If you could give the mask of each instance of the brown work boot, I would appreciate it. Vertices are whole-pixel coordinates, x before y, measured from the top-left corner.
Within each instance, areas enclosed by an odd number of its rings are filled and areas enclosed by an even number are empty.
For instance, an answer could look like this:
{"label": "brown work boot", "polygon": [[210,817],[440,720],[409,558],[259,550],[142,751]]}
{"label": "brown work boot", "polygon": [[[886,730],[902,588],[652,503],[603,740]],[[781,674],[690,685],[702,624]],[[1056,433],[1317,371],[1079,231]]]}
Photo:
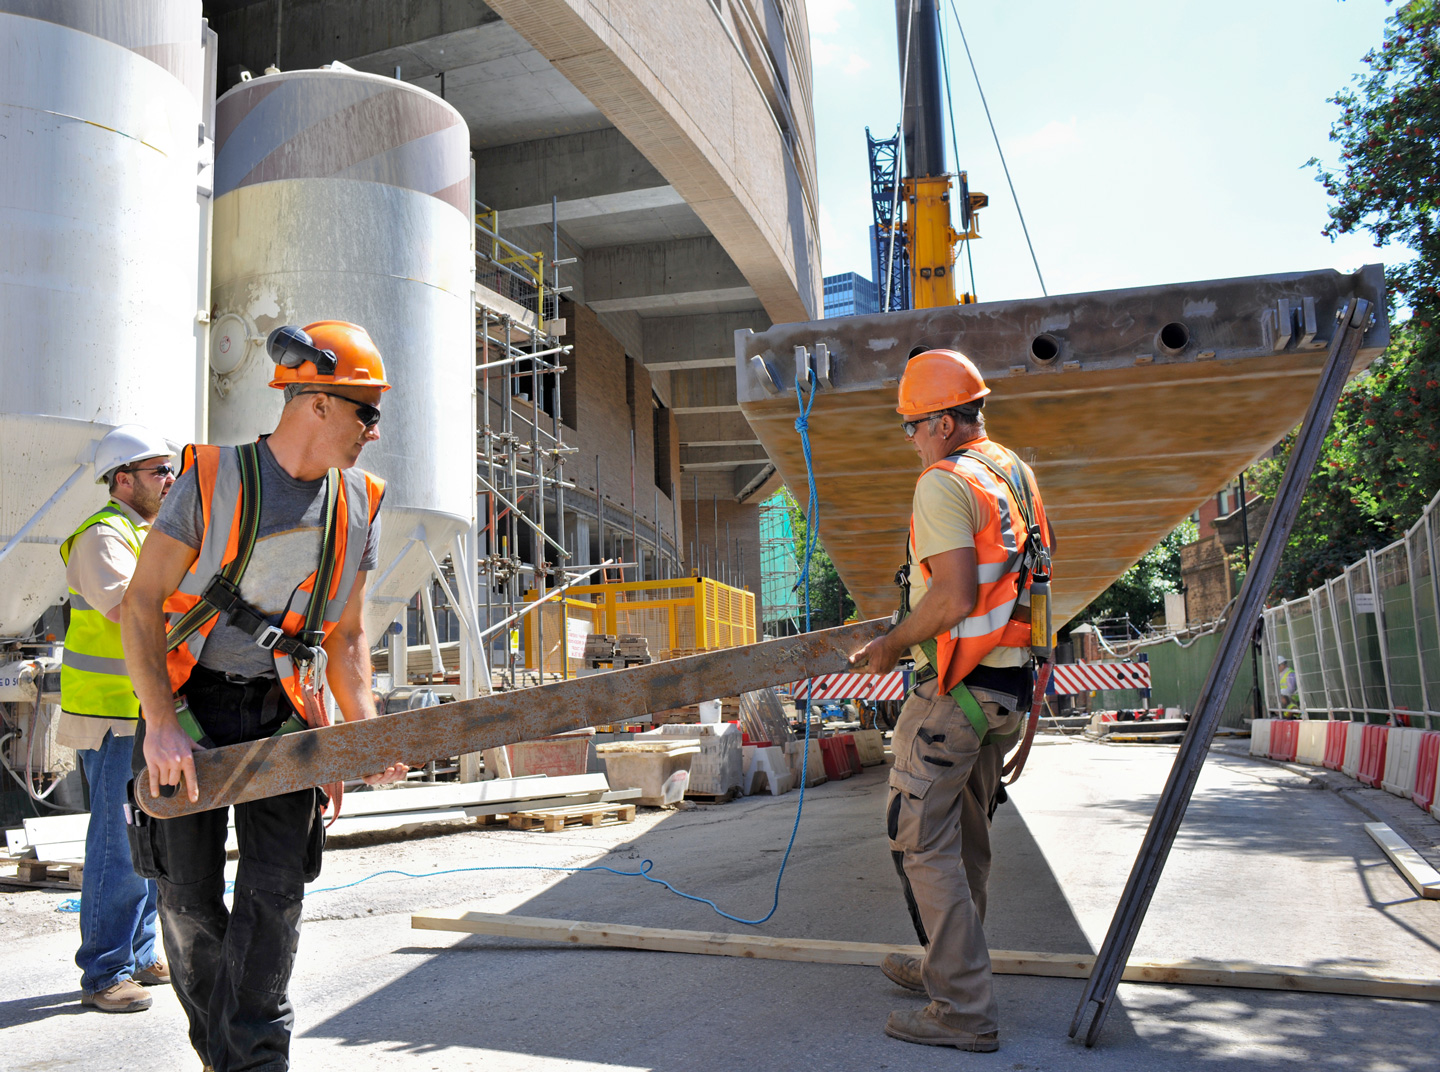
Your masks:
{"label": "brown work boot", "polygon": [[885,955],[880,966],[883,974],[893,982],[900,986],[914,991],[926,992],[922,977],[923,956],[890,953]]}
{"label": "brown work boot", "polygon": [[976,1034],[949,1026],[942,1019],[936,1002],[932,1002],[923,1009],[891,1012],[884,1030],[889,1036],[909,1042],[928,1045],[949,1046],[972,1052],[993,1052],[999,1049],[998,1032]]}
{"label": "brown work boot", "polygon": [[104,1012],[119,1013],[142,1011],[150,1008],[153,1000],[146,990],[131,979],[126,978],[98,992],[82,991],[81,1004]]}
{"label": "brown work boot", "polygon": [[170,971],[164,961],[158,959],[153,964],[137,970],[133,977],[134,981],[146,987],[169,985],[171,981]]}

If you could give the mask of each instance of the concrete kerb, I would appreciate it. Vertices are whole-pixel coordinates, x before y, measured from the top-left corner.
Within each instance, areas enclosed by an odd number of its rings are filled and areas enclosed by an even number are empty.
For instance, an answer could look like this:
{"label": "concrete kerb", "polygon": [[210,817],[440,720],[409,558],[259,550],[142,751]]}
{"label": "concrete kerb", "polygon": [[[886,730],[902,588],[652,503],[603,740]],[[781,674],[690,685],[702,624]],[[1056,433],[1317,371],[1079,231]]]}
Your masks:
{"label": "concrete kerb", "polygon": [[1246,742],[1238,746],[1218,743],[1212,746],[1211,752],[1274,766],[1303,777],[1316,786],[1330,791],[1371,821],[1385,823],[1397,831],[1431,865],[1440,868],[1440,822],[1408,800],[1386,792],[1382,789],[1366,787],[1343,773],[1250,754]]}

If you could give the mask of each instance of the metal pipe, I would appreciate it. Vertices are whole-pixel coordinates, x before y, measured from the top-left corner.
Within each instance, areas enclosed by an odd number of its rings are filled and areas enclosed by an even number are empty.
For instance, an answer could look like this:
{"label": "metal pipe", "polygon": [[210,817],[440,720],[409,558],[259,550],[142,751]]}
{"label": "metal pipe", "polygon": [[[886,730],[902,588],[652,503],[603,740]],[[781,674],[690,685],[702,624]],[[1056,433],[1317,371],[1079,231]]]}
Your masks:
{"label": "metal pipe", "polygon": [[1226,626],[1188,727],[1103,944],[1074,1015],[1068,1034],[1076,1036],[1088,1009],[1094,1012],[1085,1040],[1088,1047],[1096,1042],[1111,1006],[1124,969],[1173,844],[1247,648],[1250,643],[1333,416],[1337,402],[1373,314],[1371,302],[1354,297],[1346,303],[1338,319],[1326,362],[1313,396],[1235,608]]}
{"label": "metal pipe", "polygon": [[[497,542],[495,496],[491,490],[485,492],[486,518],[485,574],[487,578],[485,588],[486,611],[485,626],[489,625],[493,617],[494,585],[494,571]],[[493,488],[494,472],[489,373],[485,370],[482,375],[483,389],[483,414],[481,421],[487,488]],[[481,308],[482,325],[481,332],[482,367],[488,363],[490,310]],[[490,680],[490,650],[488,644],[484,648],[482,654],[486,679]]]}
{"label": "metal pipe", "polygon": [[439,642],[431,588],[433,582],[427,581],[420,592],[428,640],[431,653],[432,665],[431,671],[432,675],[438,672],[443,682],[445,672]]}
{"label": "metal pipe", "polygon": [[17,531],[0,551],[0,563],[28,536],[48,511],[58,502],[85,471],[90,464],[86,462],[80,464],[60,486]]}
{"label": "metal pipe", "polygon": [[[546,533],[544,493],[542,485],[544,476],[543,460],[540,454],[539,421],[543,408],[541,392],[542,388],[538,363],[531,361],[531,392],[533,418],[531,422],[530,457],[531,478],[538,486],[531,505],[536,523],[535,529],[543,540],[538,544],[532,539],[533,580],[538,602],[544,603],[546,591],[546,569],[544,541],[550,539]],[[544,619],[542,614],[535,617],[537,647],[536,662],[539,683],[544,684],[545,665]],[[531,346],[535,346],[535,335],[531,332]]]}
{"label": "metal pipe", "polygon": [[[544,540],[568,557],[568,553],[565,548],[551,537],[529,517],[525,516],[517,505],[492,486],[483,477],[479,480],[492,492],[514,513],[518,513],[520,519],[528,525]],[[538,487],[532,487],[524,489],[536,491],[538,501],[543,494],[543,489]]]}
{"label": "metal pipe", "polygon": [[[507,513],[507,537],[505,563],[507,575],[505,587],[505,608],[512,616],[516,607],[516,589],[519,582],[518,558],[519,510],[513,509]],[[514,415],[512,386],[508,378],[502,391],[503,421],[503,437],[506,453],[505,479],[507,488],[513,495],[518,484],[517,461],[517,441],[513,431],[513,419]],[[507,636],[505,643],[506,659],[510,687],[514,689],[516,681],[515,651]],[[501,333],[508,347],[512,336],[512,321],[507,313],[500,317]]]}
{"label": "metal pipe", "polygon": [[678,522],[678,481],[672,484],[671,491],[672,513],[672,559],[675,564],[677,574],[683,571],[679,560],[680,552],[680,534]]}
{"label": "metal pipe", "polygon": [[[566,590],[606,567],[617,564],[611,559],[607,559],[597,565],[572,576],[570,580],[554,589],[547,598],[554,598],[561,595]],[[541,600],[527,603],[515,613],[483,631],[481,637],[487,637],[492,635],[541,605]]]}
{"label": "metal pipe", "polygon": [[[605,557],[604,527],[603,512],[603,499],[601,489],[601,459],[597,453],[595,461],[595,483],[597,555],[597,560]],[[604,579],[608,584],[608,572]]]}

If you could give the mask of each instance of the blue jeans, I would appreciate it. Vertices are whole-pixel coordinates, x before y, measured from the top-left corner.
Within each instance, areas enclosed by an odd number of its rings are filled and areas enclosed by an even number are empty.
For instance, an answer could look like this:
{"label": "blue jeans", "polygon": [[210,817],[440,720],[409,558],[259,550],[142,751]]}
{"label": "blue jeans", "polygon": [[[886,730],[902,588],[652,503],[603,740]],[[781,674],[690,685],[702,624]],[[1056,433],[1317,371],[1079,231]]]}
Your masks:
{"label": "blue jeans", "polygon": [[81,944],[75,959],[82,972],[81,988],[90,993],[101,991],[156,962],[157,883],[138,877],[133,869],[122,806],[131,772],[132,736],[118,737],[109,731],[97,750],[77,750],[90,789],[91,813],[87,834],[80,914]]}

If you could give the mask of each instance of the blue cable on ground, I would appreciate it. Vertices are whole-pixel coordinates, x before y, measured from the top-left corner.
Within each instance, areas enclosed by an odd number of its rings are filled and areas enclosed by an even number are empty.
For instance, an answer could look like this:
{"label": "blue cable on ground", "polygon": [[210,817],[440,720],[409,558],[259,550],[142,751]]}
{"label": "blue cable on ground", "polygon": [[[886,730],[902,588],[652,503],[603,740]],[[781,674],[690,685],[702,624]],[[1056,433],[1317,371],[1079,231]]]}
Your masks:
{"label": "blue cable on ground", "polygon": [[[813,685],[807,678],[803,706],[805,744],[796,812],[789,839],[777,874],[771,908],[763,917],[748,919],[727,913],[710,899],[680,890],[667,881],[650,874],[655,865],[651,859],[642,860],[637,870],[629,871],[602,865],[575,866],[497,865],[456,868],[426,873],[414,873],[392,869],[380,871],[349,883],[306,891],[308,895],[341,891],[387,875],[393,875],[411,879],[421,879],[453,874],[487,871],[554,871],[571,873],[602,872],[622,877],[639,878],[662,887],[679,897],[705,905],[727,920],[745,925],[758,926],[768,921],[778,909],[783,876],[795,842],[803,810],[808,772],[810,729],[810,703]],[[814,477],[808,429],[808,421],[815,394],[815,378],[812,370],[809,374],[809,402],[805,398],[798,379],[796,385],[797,404],[800,412],[795,421],[795,427],[800,436],[808,479],[807,526],[803,561],[796,587],[804,586],[805,632],[811,629],[809,573],[812,556],[817,542],[818,494]],[[80,899],[71,897],[56,907],[59,912],[79,912]],[[226,893],[233,888],[233,883],[226,883]]]}

